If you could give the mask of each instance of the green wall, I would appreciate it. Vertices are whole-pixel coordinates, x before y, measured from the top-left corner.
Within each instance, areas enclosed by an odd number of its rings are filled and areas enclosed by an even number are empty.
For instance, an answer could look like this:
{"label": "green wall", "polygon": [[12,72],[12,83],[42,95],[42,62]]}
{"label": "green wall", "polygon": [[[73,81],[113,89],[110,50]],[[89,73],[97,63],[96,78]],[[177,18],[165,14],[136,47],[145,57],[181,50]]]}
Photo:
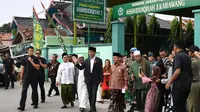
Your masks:
{"label": "green wall", "polygon": [[[90,45],[96,47],[97,51],[97,52],[96,56],[101,58],[103,62],[103,64],[106,59],[107,59],[111,60],[112,63],[112,46],[111,44],[109,45]],[[74,47],[73,49],[73,53],[78,54],[83,54],[86,59],[88,57],[87,53],[88,55],[88,47],[81,46],[83,47]]]}
{"label": "green wall", "polygon": [[[96,56],[101,58],[103,62],[103,64],[106,59],[107,59],[111,60],[112,63],[112,46],[111,44],[93,44],[95,45],[90,45],[96,47],[97,51]],[[80,54],[84,55],[85,59],[88,57],[88,48],[85,44],[85,46],[67,46],[68,55],[69,54]],[[48,61],[52,59],[51,58],[54,53],[58,54],[58,61],[61,62],[62,62],[62,57],[61,59],[63,51],[62,50],[60,47],[61,46],[52,46],[54,47],[47,46],[48,50],[47,48],[48,56],[47,55],[48,59],[47,59]],[[43,52],[43,56],[45,56],[44,54]]]}

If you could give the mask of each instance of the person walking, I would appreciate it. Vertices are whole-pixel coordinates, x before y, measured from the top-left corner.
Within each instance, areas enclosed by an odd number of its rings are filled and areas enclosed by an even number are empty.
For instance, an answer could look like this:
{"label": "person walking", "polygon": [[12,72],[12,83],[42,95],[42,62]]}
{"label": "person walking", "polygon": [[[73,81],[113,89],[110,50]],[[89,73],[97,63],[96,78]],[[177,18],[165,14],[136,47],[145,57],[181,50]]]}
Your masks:
{"label": "person walking", "polygon": [[134,47],[130,49],[130,57],[127,59],[126,64],[128,72],[128,86],[129,90],[127,90],[125,94],[125,98],[128,103],[129,101],[131,106],[128,112],[130,112],[134,111],[135,104],[134,103],[135,97],[134,99],[135,95],[135,86],[134,88],[135,84],[134,86],[134,80],[132,80],[133,78],[133,76],[130,71],[131,71],[130,68],[131,68],[131,64],[135,61],[134,56],[134,52],[137,51],[137,48],[134,48]]}
{"label": "person walking", "polygon": [[170,88],[171,84],[173,84],[172,90],[173,102],[174,108],[174,112],[185,112],[187,111],[186,107],[186,103],[188,96],[190,92],[192,81],[193,80],[192,77],[191,60],[189,56],[185,53],[183,49],[184,49],[184,42],[182,41],[178,41],[174,43],[173,48],[176,54],[174,58],[173,65],[174,72],[171,78],[167,84],[166,84],[165,88],[168,89]]}
{"label": "person walking", "polygon": [[191,56],[192,64],[192,72],[193,78],[192,85],[190,93],[188,97],[187,104],[188,104],[188,108],[189,112],[200,112],[200,105],[199,107],[200,99],[200,60],[199,58],[195,56],[194,52],[199,52],[199,47],[193,45],[191,46],[190,46],[188,50],[189,52],[188,51],[190,58]]}
{"label": "person walking", "polygon": [[[76,66],[75,68],[75,74],[74,78],[73,91],[73,96],[74,100],[77,99],[78,99],[78,95],[77,86],[77,82],[78,78],[79,70]],[[74,55],[77,59],[78,57],[78,55],[74,54],[68,56],[70,56],[70,62],[72,62],[73,64],[72,58]]]}
{"label": "person walking", "polygon": [[5,54],[5,59],[3,61],[3,66],[5,70],[5,74],[4,72],[5,78],[5,89],[7,90],[9,86],[10,81],[11,83],[11,87],[14,88],[14,80],[15,70],[14,72],[15,68],[14,60],[11,58],[10,57],[8,53]]}
{"label": "person walking", "polygon": [[92,47],[89,47],[89,58],[85,60],[85,62],[81,65],[78,64],[78,60],[77,58],[73,56],[73,60],[75,64],[75,65],[78,69],[82,70],[84,69],[85,82],[87,86],[89,97],[90,107],[90,111],[92,112],[96,112],[96,103],[97,91],[99,83],[101,86],[103,82],[103,73],[102,60],[99,58],[95,56],[96,52],[96,48]]}
{"label": "person walking", "polygon": [[37,58],[39,59],[40,69],[39,68],[38,78],[38,82],[41,92],[41,103],[44,103],[45,101],[45,90],[44,86],[45,78],[45,69],[47,68],[47,64],[45,59],[42,57],[41,56],[41,50],[37,49],[35,53]]}
{"label": "person walking", "polygon": [[108,112],[124,112],[124,110],[126,107],[124,96],[125,90],[129,89],[128,88],[128,74],[127,70],[126,65],[125,66],[122,62],[121,64],[121,54],[119,53],[113,53],[113,57],[114,65],[111,66],[111,73],[110,77],[111,75],[110,84],[110,92],[111,96],[110,100],[110,104],[108,108]]}
{"label": "person walking", "polygon": [[62,54],[63,63],[61,63],[59,67],[57,72],[56,83],[57,87],[59,85],[61,85],[61,96],[63,104],[62,109],[67,108],[67,105],[70,103],[73,108],[74,106],[73,100],[74,101],[73,95],[73,91],[74,77],[75,74],[74,65],[72,62],[69,62],[69,56],[65,53]]}
{"label": "person walking", "polygon": [[151,75],[151,68],[149,63],[146,59],[142,57],[140,51],[138,50],[134,52],[134,56],[135,60],[131,65],[131,74],[133,74],[135,83],[136,100],[136,106],[137,110],[142,111],[144,108],[145,103],[145,99],[147,91],[147,84],[143,84],[141,78],[140,79],[139,74],[143,74],[145,76],[150,77]]}
{"label": "person walking", "polygon": [[37,90],[38,76],[37,74],[39,69],[40,69],[39,61],[38,58],[33,55],[34,51],[34,49],[31,45],[28,49],[28,56],[25,56],[22,61],[22,64],[20,78],[20,84],[22,84],[22,90],[21,95],[20,106],[16,109],[23,111],[25,110],[25,104],[27,97],[27,93],[29,85],[31,85],[32,89],[32,100],[34,104],[33,103],[33,108],[38,108],[38,94]]}
{"label": "person walking", "polygon": [[54,96],[59,96],[60,94],[57,86],[56,85],[56,81],[57,71],[60,64],[57,60],[58,56],[57,54],[53,54],[52,59],[47,65],[49,69],[49,76],[51,80],[51,84],[48,94],[49,98],[50,97],[53,90],[57,91],[56,92]]}
{"label": "person walking", "polygon": [[[78,92],[79,104],[79,108],[80,112],[85,112],[86,106],[87,106],[88,98],[88,94],[87,87],[85,81],[84,72],[84,68],[83,70],[79,70],[79,75],[77,76],[78,82],[77,80]],[[79,61],[78,61],[81,66],[84,62],[84,56],[80,54],[78,56]]]}

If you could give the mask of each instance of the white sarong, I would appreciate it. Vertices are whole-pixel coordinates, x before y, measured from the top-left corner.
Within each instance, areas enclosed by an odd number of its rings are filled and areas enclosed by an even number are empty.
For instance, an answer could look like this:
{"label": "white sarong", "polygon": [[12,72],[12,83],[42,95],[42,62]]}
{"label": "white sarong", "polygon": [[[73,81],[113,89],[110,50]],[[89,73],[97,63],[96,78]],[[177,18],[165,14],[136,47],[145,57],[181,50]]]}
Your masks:
{"label": "white sarong", "polygon": [[85,83],[84,72],[84,70],[79,70],[78,83],[78,92],[79,104],[79,108],[86,108],[88,101],[88,94],[87,87]]}
{"label": "white sarong", "polygon": [[97,92],[97,99],[95,100],[99,101],[102,101],[102,87],[100,87],[100,84],[99,84]]}

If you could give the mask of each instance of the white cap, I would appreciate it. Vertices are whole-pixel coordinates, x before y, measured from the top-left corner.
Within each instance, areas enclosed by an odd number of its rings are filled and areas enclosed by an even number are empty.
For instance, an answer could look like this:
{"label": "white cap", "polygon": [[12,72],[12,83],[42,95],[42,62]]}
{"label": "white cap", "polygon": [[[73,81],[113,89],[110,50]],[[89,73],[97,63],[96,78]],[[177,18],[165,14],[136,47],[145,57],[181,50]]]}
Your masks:
{"label": "white cap", "polygon": [[141,55],[140,51],[138,50],[134,52],[134,56],[139,55]]}
{"label": "white cap", "polygon": [[80,55],[79,53],[78,58],[83,57],[84,57],[81,53]]}

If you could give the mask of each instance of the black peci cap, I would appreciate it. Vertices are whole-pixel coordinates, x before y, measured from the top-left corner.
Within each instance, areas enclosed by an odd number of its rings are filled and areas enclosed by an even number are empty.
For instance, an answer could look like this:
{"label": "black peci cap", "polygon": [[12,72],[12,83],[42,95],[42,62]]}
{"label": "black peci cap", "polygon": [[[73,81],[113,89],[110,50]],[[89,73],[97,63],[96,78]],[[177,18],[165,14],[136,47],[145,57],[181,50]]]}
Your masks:
{"label": "black peci cap", "polygon": [[114,52],[113,55],[114,56],[121,57],[123,56],[119,53]]}
{"label": "black peci cap", "polygon": [[96,48],[94,47],[89,47],[89,50],[96,52]]}
{"label": "black peci cap", "polygon": [[62,55],[62,59],[64,56],[68,56],[67,53],[64,52]]}

